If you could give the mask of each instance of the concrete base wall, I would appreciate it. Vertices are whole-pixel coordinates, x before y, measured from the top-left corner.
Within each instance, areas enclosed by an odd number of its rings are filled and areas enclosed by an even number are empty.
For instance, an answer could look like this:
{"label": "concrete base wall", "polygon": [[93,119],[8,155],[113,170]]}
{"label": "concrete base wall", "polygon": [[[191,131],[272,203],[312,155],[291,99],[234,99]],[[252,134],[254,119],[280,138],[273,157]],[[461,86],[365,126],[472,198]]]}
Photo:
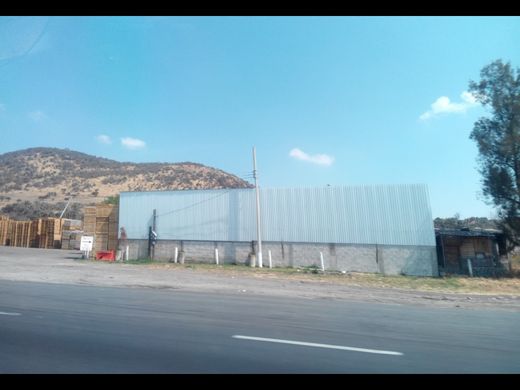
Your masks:
{"label": "concrete base wall", "polygon": [[[262,247],[264,268],[269,266],[268,252],[271,251],[272,267],[302,267],[315,265],[320,267],[320,251],[323,255],[325,270],[347,271],[373,273],[379,273],[387,275],[395,275],[438,276],[436,247],[422,246],[399,246],[347,244],[290,243],[284,242],[263,242]],[[154,260],[174,262],[176,246],[179,253],[183,249],[185,256],[185,262],[215,263],[215,247],[219,251],[219,264],[248,264],[250,253],[254,252],[253,243],[243,242],[176,241],[172,240],[160,240],[156,243]],[[129,240],[129,260],[147,258],[148,244],[147,240]]]}
{"label": "concrete base wall", "polygon": [[438,269],[436,249],[435,247],[413,247],[403,246],[399,247],[384,247],[382,253],[384,268],[384,273],[390,275],[402,274],[407,275],[426,276],[439,276]]}

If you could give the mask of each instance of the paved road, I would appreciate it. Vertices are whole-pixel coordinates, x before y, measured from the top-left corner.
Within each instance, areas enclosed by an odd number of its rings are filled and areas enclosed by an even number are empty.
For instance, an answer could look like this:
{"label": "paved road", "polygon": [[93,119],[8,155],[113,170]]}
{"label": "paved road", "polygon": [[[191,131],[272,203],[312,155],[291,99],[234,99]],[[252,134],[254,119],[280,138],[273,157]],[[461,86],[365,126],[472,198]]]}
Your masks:
{"label": "paved road", "polygon": [[284,298],[242,294],[197,293],[168,289],[124,288],[66,285],[0,280],[0,373],[520,373],[520,313],[515,311],[448,308],[353,302],[342,300]]}
{"label": "paved road", "polygon": [[177,264],[168,264],[138,265],[80,260],[80,251],[52,250],[8,247],[0,246],[0,280],[27,282],[38,282],[86,286],[111,287],[147,287],[159,289],[173,289],[186,292],[204,292],[208,294],[224,293],[233,295],[240,294],[244,291],[249,295],[305,299],[334,299],[358,302],[418,305],[430,307],[449,308],[501,309],[520,312],[520,295],[500,295],[494,296],[478,294],[447,293],[401,289],[358,286],[347,279],[341,280],[322,279],[317,275],[287,275],[272,273],[255,273],[218,269],[193,269]]}

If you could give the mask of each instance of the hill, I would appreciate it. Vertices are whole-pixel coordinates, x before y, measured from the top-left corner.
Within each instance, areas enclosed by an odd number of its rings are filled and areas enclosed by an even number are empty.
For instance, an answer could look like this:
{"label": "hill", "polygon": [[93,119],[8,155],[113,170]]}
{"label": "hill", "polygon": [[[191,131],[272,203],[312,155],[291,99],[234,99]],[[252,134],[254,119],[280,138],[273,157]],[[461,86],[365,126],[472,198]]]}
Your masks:
{"label": "hill", "polygon": [[[14,210],[22,208],[28,209],[30,204],[33,210],[45,210],[48,204],[55,205],[62,209],[64,204],[70,199],[74,204],[87,205],[100,202],[123,191],[171,190],[196,189],[252,188],[251,183],[218,169],[191,162],[171,163],[140,163],[120,162],[65,149],[39,147],[0,154],[0,209],[9,214]],[[38,212],[28,210],[29,214]],[[75,209],[81,209],[76,205]],[[33,215],[39,217],[44,215]]]}

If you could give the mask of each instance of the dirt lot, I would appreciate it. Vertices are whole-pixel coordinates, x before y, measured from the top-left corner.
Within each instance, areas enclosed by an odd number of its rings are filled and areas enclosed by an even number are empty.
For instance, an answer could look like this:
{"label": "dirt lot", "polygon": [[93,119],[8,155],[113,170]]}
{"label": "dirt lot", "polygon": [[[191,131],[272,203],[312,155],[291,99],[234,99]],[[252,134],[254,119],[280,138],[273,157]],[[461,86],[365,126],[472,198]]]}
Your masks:
{"label": "dirt lot", "polygon": [[195,264],[174,264],[162,263],[128,264],[81,260],[80,251],[31,249],[26,248],[0,247],[0,280],[10,280],[120,287],[140,287],[190,291],[214,292],[292,297],[306,299],[331,299],[387,303],[395,304],[433,305],[441,307],[476,308],[496,308],[520,311],[520,279],[510,279],[455,278],[451,279],[402,277],[384,277],[380,275],[360,274],[314,274],[306,270],[268,269],[253,269],[241,266],[222,266]]}

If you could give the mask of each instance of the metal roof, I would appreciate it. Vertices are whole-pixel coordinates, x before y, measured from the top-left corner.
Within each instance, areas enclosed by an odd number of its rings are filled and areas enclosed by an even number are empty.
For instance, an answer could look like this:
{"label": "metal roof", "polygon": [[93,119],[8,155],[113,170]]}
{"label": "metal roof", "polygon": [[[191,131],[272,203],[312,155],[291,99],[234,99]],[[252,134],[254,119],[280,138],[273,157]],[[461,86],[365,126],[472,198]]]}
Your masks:
{"label": "metal roof", "polygon": [[[404,245],[416,245],[435,246],[435,238],[428,193],[426,185],[385,185],[305,188],[260,188],[262,240],[269,241]],[[132,192],[121,192],[120,197],[120,226],[125,226],[129,239],[146,239],[148,228],[151,224],[153,209],[157,209],[157,232],[160,239],[219,241],[256,241],[255,189],[225,189],[221,190],[199,190]]]}

